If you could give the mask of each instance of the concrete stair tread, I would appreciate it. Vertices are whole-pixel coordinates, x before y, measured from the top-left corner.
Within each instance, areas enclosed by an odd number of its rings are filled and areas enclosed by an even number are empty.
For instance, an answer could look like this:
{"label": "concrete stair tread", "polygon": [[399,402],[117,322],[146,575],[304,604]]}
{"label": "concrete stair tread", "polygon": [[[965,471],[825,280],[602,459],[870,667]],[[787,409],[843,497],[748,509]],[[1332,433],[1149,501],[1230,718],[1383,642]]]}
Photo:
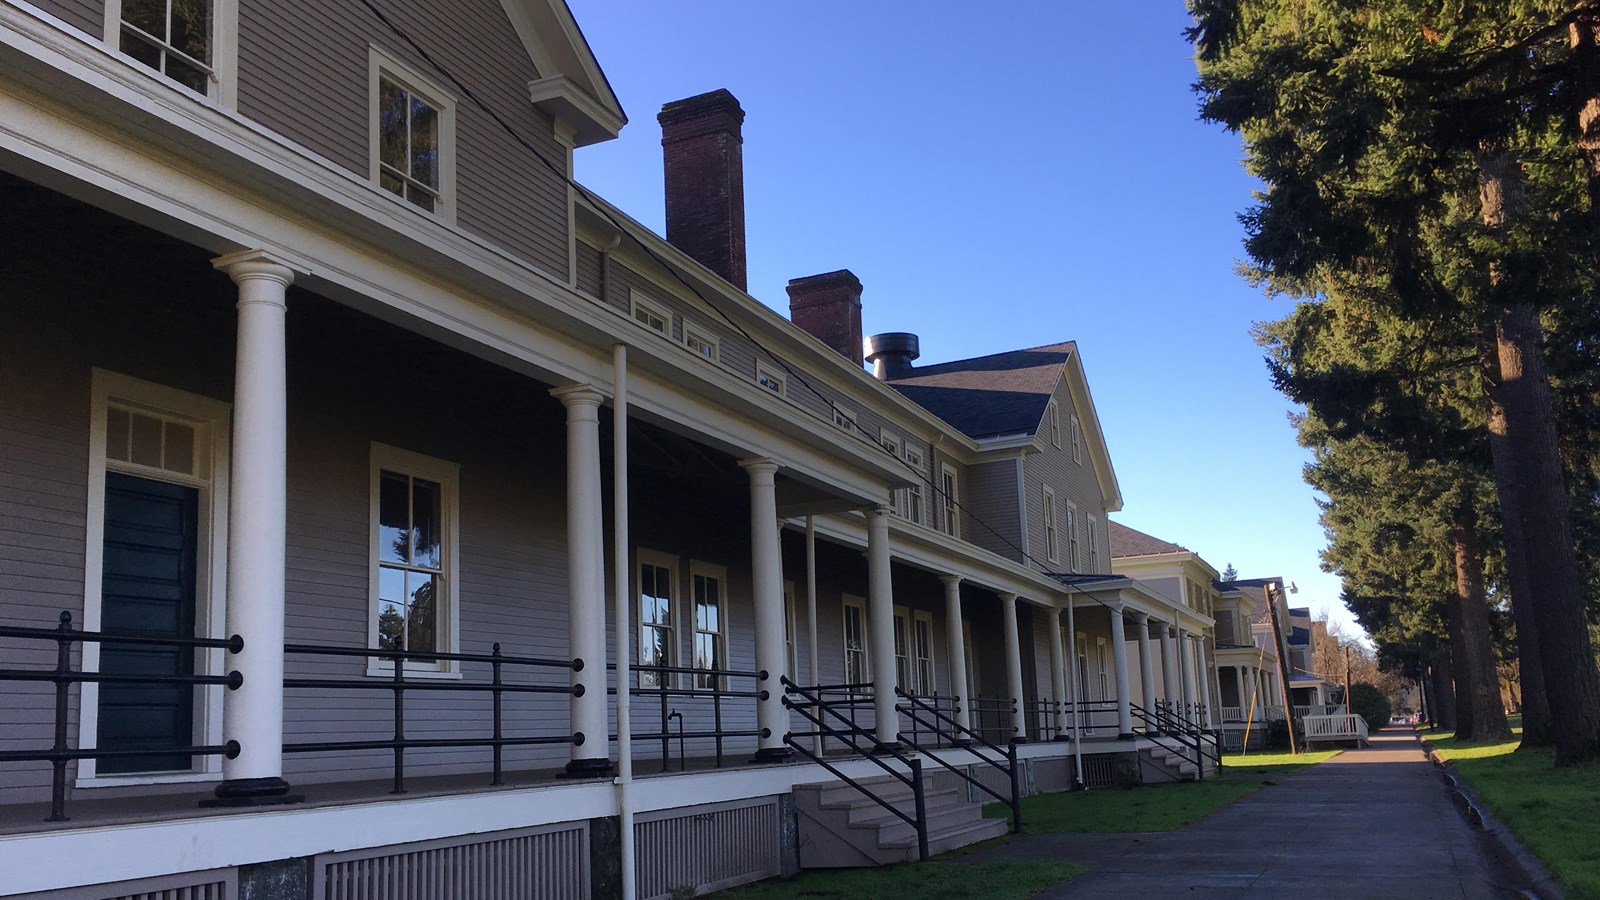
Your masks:
{"label": "concrete stair tread", "polygon": [[[930,856],[941,853],[1004,834],[1009,830],[1009,820],[981,818],[949,830],[935,831],[930,828],[929,839]],[[914,833],[907,837],[881,844],[884,849],[904,849],[915,853],[917,841]]]}

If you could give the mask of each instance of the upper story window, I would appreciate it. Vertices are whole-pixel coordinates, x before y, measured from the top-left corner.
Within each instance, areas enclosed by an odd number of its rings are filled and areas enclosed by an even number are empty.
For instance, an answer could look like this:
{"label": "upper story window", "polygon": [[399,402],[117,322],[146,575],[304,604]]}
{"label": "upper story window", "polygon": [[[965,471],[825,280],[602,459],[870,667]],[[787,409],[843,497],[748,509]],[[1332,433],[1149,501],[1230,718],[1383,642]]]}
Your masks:
{"label": "upper story window", "polygon": [[630,294],[631,315],[634,320],[645,327],[663,336],[670,336],[672,318],[670,312],[647,297],[635,291]]}
{"label": "upper story window", "polygon": [[[386,650],[402,650],[420,653],[455,652],[454,579],[454,540],[457,529],[457,469],[456,465],[374,443],[372,450],[372,599],[371,646]],[[449,663],[421,660],[416,667],[451,671]],[[392,662],[378,660],[372,667],[379,675],[392,670]]]}
{"label": "upper story window", "polygon": [[943,512],[942,530],[949,535],[959,537],[959,505],[957,499],[958,484],[956,471],[949,465],[941,466],[940,499]]}
{"label": "upper story window", "polygon": [[1058,408],[1056,402],[1051,401],[1047,408],[1048,429],[1052,445],[1057,448],[1062,448]]}
{"label": "upper story window", "polygon": [[1070,571],[1078,572],[1081,556],[1076,507],[1069,502],[1066,507],[1065,514],[1065,525],[1067,533],[1068,547],[1068,556],[1067,561]]}
{"label": "upper story window", "polygon": [[1099,523],[1097,518],[1092,515],[1088,517],[1088,537],[1089,573],[1101,573],[1099,529]]}
{"label": "upper story window", "polygon": [[756,382],[763,388],[781,397],[786,395],[786,378],[763,363],[758,362],[756,366]]}
{"label": "upper story window", "polygon": [[1055,562],[1059,559],[1059,541],[1057,521],[1056,498],[1052,489],[1046,485],[1043,489],[1042,507],[1044,526],[1045,541],[1048,559]]}
{"label": "upper story window", "polygon": [[1082,429],[1078,418],[1075,414],[1070,417],[1070,427],[1071,449],[1074,461],[1080,464],[1083,462],[1082,451]]}
{"label": "upper story window", "polygon": [[445,217],[451,212],[453,168],[454,104],[444,92],[375,49],[371,50],[371,126],[372,176],[380,187],[425,211]]}
{"label": "upper story window", "polygon": [[684,345],[693,352],[712,362],[716,362],[719,358],[719,341],[708,332],[696,325],[685,322],[683,332]]}
{"label": "upper story window", "polygon": [[106,7],[105,32],[107,41],[129,57],[196,93],[229,102],[224,88],[232,83],[234,0],[108,0]]}
{"label": "upper story window", "polygon": [[838,405],[833,403],[832,410],[832,420],[834,425],[849,433],[856,433],[858,429],[856,416],[854,412]]}
{"label": "upper story window", "polygon": [[923,502],[922,479],[924,478],[923,453],[908,445],[904,449],[904,460],[914,471],[913,483],[903,491],[904,504],[906,518],[915,523],[921,524],[923,520]]}

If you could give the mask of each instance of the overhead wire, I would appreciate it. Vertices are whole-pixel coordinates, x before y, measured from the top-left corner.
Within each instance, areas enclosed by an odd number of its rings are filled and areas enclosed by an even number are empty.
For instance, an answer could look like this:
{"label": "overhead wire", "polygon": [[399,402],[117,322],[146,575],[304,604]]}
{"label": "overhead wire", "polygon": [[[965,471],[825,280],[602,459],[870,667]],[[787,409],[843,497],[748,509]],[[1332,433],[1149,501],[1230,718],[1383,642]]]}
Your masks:
{"label": "overhead wire", "polygon": [[[514,141],[569,187],[584,197],[618,234],[625,235],[658,266],[766,356],[782,368],[788,376],[826,405],[833,402],[784,358],[770,349],[692,283],[629,227],[612,215],[606,204],[524,137],[502,116],[440,62],[409,33],[390,18],[371,0],[360,0],[375,18],[409,46],[412,50],[471,103],[490,118]],[[1015,552],[1023,561],[1037,566],[1054,581],[1110,610],[1111,605],[1066,579],[1111,574],[1054,571],[1051,565],[1037,558],[994,526],[960,503],[957,497],[945,491],[933,478],[878,441],[873,440],[855,428],[844,432],[892,459],[930,489],[934,498],[957,510]]]}

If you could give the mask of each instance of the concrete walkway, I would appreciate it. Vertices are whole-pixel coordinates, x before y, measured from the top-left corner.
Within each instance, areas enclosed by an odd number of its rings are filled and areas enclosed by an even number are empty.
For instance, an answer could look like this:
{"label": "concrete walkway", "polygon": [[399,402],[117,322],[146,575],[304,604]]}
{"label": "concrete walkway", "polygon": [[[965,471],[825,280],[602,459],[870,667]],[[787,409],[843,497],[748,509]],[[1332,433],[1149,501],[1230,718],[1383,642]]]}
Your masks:
{"label": "concrete walkway", "polygon": [[1505,883],[1486,843],[1454,809],[1410,729],[1393,728],[1375,735],[1368,750],[1350,751],[1290,776],[1178,831],[1111,835],[1028,835],[967,858],[973,861],[1036,859],[1062,859],[1086,865],[1090,872],[1039,896],[1043,898],[1293,898],[1299,900],[1322,898],[1498,898],[1514,896],[1495,883]]}

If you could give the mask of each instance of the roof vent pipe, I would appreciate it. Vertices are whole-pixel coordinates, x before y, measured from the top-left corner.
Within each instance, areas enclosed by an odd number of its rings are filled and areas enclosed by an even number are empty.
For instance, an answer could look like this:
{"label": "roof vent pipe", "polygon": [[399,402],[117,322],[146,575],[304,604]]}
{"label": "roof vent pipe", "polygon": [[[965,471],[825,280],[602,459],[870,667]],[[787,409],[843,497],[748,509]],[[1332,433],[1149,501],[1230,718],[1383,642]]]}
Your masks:
{"label": "roof vent pipe", "polygon": [[888,381],[908,376],[913,372],[913,363],[920,355],[918,335],[910,333],[893,332],[870,336],[866,340],[866,360],[873,364],[874,374],[879,380]]}

